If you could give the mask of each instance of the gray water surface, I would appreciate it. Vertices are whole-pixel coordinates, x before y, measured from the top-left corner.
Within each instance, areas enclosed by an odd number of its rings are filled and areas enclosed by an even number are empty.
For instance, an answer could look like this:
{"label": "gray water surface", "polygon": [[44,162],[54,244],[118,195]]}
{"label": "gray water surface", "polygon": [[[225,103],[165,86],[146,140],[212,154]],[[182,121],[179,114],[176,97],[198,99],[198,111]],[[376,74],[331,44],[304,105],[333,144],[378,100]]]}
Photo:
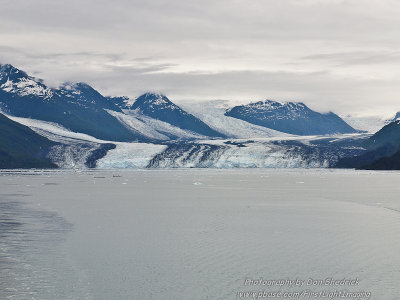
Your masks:
{"label": "gray water surface", "polygon": [[[342,290],[371,293],[370,299],[387,300],[399,299],[400,287],[400,172],[378,172],[330,170],[176,170],[94,171],[0,172],[0,299],[240,299],[246,291],[316,292]],[[267,280],[290,279],[358,279],[358,286],[331,287],[319,286],[286,287],[244,285],[246,278]]]}

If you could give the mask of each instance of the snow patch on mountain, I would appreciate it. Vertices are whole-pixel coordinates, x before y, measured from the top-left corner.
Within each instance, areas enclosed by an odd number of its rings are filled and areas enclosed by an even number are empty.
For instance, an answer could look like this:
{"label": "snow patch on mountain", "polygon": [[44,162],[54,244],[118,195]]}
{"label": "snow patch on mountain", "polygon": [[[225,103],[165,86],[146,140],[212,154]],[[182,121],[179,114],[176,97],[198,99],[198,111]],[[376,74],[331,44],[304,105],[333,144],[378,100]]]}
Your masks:
{"label": "snow patch on mountain", "polygon": [[262,119],[268,120],[273,119],[288,119],[295,120],[303,116],[305,112],[309,110],[304,103],[298,102],[281,102],[270,100],[264,100],[266,101],[261,101],[249,104],[243,107],[243,114],[249,114],[258,113],[261,111],[277,111],[282,109],[286,109],[284,113],[277,112],[276,114],[264,115],[263,114]]}
{"label": "snow patch on mountain", "polygon": [[5,65],[0,65],[0,89],[7,93],[16,94],[20,96],[36,96],[48,99],[52,97],[53,93],[52,89],[45,86],[42,82],[42,80],[29,76],[24,72],[12,66],[12,65],[7,64]]}
{"label": "snow patch on mountain", "polygon": [[165,96],[161,94],[157,93],[146,93],[135,100],[132,105],[132,109],[136,109],[137,108],[149,112],[149,111],[153,112],[157,112],[161,110],[169,110],[173,111],[176,110],[180,110],[182,114],[186,114],[186,112],[182,111],[178,106],[173,103]]}
{"label": "snow patch on mountain", "polygon": [[16,94],[20,96],[27,96],[31,95],[46,98],[50,98],[54,95],[52,89],[46,87],[46,86],[30,77],[26,78],[18,78],[18,80],[14,81],[7,77],[7,79],[4,83],[0,85],[0,89],[6,92]]}

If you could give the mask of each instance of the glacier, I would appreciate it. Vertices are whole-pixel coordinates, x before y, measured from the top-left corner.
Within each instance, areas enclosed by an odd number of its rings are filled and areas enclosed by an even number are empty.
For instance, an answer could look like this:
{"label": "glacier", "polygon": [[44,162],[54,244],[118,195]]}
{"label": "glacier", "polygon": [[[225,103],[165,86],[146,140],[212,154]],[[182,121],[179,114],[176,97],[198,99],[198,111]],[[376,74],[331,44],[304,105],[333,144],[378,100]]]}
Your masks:
{"label": "glacier", "polygon": [[326,168],[334,165],[340,157],[344,156],[355,155],[363,151],[363,148],[353,146],[354,140],[361,139],[360,135],[344,135],[333,137],[313,137],[285,139],[279,138],[252,139],[250,140],[240,139],[199,141],[175,144],[171,144],[162,152],[153,157],[147,166],[149,168]]}
{"label": "glacier", "polygon": [[116,148],[112,150],[108,151],[107,155],[97,161],[97,168],[100,169],[130,169],[128,168],[142,169],[147,167],[151,159],[158,154],[164,151],[168,147],[165,145],[154,144],[148,143],[116,143]]}
{"label": "glacier", "polygon": [[[280,134],[276,132],[268,132],[272,137],[256,138],[251,137],[259,135],[256,126],[238,123],[237,127],[230,130],[236,130],[236,136],[248,138],[210,139],[190,132],[161,121],[132,112],[125,114],[109,111],[128,126],[135,127],[141,134],[158,139],[165,138],[152,143],[126,142],[114,142],[98,139],[86,134],[71,131],[58,124],[44,121],[7,115],[11,119],[29,127],[38,133],[60,144],[53,147],[47,156],[62,169],[84,169],[90,167],[94,167],[98,169],[161,168],[325,168],[333,166],[341,157],[357,155],[364,151],[363,147],[357,145],[369,134],[346,134],[330,136],[299,136]],[[183,140],[167,140],[168,136],[179,137]],[[230,124],[229,116],[221,124],[229,128],[226,124]]]}
{"label": "glacier", "polygon": [[206,136],[187,130],[182,129],[166,122],[149,117],[143,114],[136,110],[123,110],[123,113],[118,112],[110,110],[106,111],[113,116],[123,124],[132,130],[137,131],[137,132],[151,140],[155,140],[166,141],[172,139],[193,139],[206,138]]}

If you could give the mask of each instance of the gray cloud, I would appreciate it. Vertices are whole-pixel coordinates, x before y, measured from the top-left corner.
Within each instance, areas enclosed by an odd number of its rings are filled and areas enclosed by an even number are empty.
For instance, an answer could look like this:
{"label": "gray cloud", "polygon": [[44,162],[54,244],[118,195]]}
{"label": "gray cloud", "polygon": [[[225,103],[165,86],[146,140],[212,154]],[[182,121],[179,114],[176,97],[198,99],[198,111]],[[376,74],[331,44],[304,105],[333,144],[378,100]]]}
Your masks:
{"label": "gray cloud", "polygon": [[336,53],[318,54],[302,57],[301,59],[305,60],[314,61],[323,61],[331,63],[339,64],[344,65],[359,65],[382,64],[391,64],[400,62],[400,51],[376,51],[372,52],[364,51],[357,51],[353,52],[344,52]]}
{"label": "gray cloud", "polygon": [[246,101],[267,98],[296,99],[322,110],[332,110],[345,113],[372,112],[390,112],[400,109],[398,101],[400,70],[400,48],[399,29],[400,0],[289,0],[285,1],[267,0],[223,0],[219,1],[141,0],[76,0],[64,1],[42,0],[29,1],[19,0],[3,1],[0,16],[0,62],[13,64],[53,85],[69,80],[86,81],[105,94],[127,95],[133,97],[146,90],[161,91],[179,101],[184,101],[221,98]]}

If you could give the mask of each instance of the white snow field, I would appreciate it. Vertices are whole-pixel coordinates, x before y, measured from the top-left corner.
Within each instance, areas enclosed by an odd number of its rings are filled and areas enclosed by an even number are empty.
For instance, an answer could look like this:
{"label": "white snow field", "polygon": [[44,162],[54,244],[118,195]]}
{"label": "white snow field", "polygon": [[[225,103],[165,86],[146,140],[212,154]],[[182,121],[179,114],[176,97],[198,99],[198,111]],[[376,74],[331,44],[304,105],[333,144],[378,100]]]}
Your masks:
{"label": "white snow field", "polygon": [[378,116],[367,116],[348,115],[344,116],[340,116],[343,120],[355,129],[366,131],[370,133],[374,133],[378,131],[390,122],[388,117]]}
{"label": "white snow field", "polygon": [[[257,169],[245,170],[180,169],[172,170],[46,171],[0,171],[0,299],[189,299],[255,299],[259,293],[280,292],[292,295],[291,299],[365,299],[388,300],[398,299],[400,276],[400,229],[399,172],[379,172],[344,170],[275,170]],[[328,278],[339,280],[353,280],[354,285],[312,285]],[[296,279],[305,281],[302,286],[276,286]],[[260,285],[245,285],[252,280],[262,280]],[[335,297],[335,292],[346,292],[347,297]],[[311,293],[322,293],[316,297],[307,297]]]}

